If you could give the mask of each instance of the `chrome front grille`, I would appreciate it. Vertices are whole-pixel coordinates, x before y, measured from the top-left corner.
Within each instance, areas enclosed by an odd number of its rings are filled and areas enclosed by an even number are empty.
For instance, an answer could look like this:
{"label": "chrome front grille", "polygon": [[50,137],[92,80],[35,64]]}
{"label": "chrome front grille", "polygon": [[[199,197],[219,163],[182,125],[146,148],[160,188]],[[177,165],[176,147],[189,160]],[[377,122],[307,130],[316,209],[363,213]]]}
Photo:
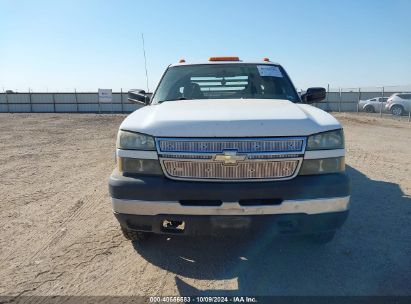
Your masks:
{"label": "chrome front grille", "polygon": [[279,180],[290,179],[297,175],[301,165],[306,143],[306,137],[291,137],[289,138],[217,138],[157,138],[156,143],[160,161],[164,172],[168,178],[186,180],[222,181]]}
{"label": "chrome front grille", "polygon": [[287,178],[294,175],[295,172],[299,163],[300,162],[297,160],[265,161],[255,161],[241,162],[236,165],[225,165],[221,162],[196,161],[164,160],[163,164],[169,176],[177,178],[194,179],[207,179],[232,180],[255,179],[268,179]]}
{"label": "chrome front grille", "polygon": [[235,150],[241,153],[272,152],[302,152],[304,145],[304,139],[302,138],[283,139],[279,138],[275,139],[269,138],[263,139],[245,139],[241,140],[233,139],[177,139],[179,140],[171,139],[158,139],[159,152],[183,152],[188,153],[192,152],[207,153],[217,153],[222,152],[225,150]]}

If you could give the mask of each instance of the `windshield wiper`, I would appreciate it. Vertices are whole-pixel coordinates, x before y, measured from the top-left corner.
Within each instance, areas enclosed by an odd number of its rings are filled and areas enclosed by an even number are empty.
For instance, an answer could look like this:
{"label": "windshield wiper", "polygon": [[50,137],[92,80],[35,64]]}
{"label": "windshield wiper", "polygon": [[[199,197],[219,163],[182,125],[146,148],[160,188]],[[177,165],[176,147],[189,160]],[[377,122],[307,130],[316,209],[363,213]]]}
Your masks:
{"label": "windshield wiper", "polygon": [[157,102],[160,103],[168,101],[185,100],[193,100],[192,98],[180,97],[177,99],[167,99]]}

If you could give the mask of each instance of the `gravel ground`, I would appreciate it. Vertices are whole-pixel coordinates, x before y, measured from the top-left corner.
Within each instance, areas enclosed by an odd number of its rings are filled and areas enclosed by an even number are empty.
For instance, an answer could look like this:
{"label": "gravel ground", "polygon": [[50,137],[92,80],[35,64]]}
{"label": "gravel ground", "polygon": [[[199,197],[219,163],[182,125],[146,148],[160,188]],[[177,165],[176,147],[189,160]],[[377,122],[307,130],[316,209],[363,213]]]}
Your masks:
{"label": "gravel ground", "polygon": [[107,189],[107,179],[114,166],[114,145],[117,129],[125,115],[61,114],[0,114],[0,192],[2,200],[0,215],[0,295],[20,296],[25,295],[191,295],[199,294],[220,295],[411,295],[411,124],[390,119],[381,119],[353,114],[337,114],[345,128],[347,152],[347,170],[352,179],[352,209],[348,220],[332,242],[324,246],[312,245],[300,239],[272,238],[267,234],[238,238],[177,238],[156,237],[141,245],[135,245],[124,239],[112,214]]}

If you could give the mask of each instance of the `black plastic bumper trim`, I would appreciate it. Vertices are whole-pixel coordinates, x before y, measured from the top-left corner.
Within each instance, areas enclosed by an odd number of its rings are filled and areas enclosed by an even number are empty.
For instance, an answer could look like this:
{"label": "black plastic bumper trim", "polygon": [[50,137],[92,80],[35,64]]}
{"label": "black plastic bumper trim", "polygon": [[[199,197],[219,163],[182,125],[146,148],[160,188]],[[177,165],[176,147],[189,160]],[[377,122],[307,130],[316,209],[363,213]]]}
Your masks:
{"label": "black plastic bumper trim", "polygon": [[[211,216],[199,215],[157,215],[153,216],[141,215],[134,215],[114,213],[121,226],[129,230],[149,232],[160,234],[210,235],[217,234],[223,230],[233,232],[242,232],[246,230],[249,232],[257,232],[266,231],[273,235],[280,234],[303,234],[327,231],[333,231],[341,227],[347,218],[348,214],[348,210],[343,212],[326,213],[313,215],[301,214],[259,215],[237,216],[215,215]],[[171,231],[163,228],[163,223],[165,220],[169,221],[184,222],[184,231]]]}

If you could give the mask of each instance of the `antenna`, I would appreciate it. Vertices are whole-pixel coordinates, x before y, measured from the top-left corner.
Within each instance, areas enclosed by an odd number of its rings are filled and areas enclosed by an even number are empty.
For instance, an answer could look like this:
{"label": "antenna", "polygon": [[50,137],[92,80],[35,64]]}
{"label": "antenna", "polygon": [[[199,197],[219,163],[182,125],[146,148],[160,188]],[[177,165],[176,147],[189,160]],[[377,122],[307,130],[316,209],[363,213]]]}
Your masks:
{"label": "antenna", "polygon": [[141,34],[142,38],[143,46],[143,50],[145,65],[146,82],[147,88],[147,92],[149,92],[148,77],[147,66],[147,62],[145,48],[144,37],[143,33]]}

